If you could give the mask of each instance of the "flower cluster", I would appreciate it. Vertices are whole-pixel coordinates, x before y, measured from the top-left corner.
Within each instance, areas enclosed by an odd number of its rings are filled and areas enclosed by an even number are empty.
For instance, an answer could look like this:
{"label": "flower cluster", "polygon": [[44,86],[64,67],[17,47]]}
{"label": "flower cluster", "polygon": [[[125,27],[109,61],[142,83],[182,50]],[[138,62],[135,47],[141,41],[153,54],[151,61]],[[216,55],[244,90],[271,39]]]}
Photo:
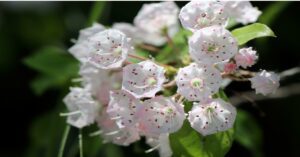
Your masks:
{"label": "flower cluster", "polygon": [[[146,152],[158,149],[161,157],[170,157],[172,152],[169,142],[169,134],[178,131],[186,119],[194,129],[204,136],[227,130],[233,127],[236,115],[236,109],[228,102],[219,97],[214,97],[219,91],[224,78],[234,78],[256,63],[258,57],[255,50],[251,47],[239,48],[237,41],[226,27],[229,18],[233,18],[238,22],[245,24],[256,20],[260,14],[259,10],[253,8],[249,2],[192,1],[186,4],[180,11],[174,2],[166,2],[147,4],[143,6],[134,20],[134,24],[124,23],[116,23],[110,28],[106,28],[100,24],[95,24],[88,28],[81,30],[77,41],[69,50],[74,57],[79,60],[81,65],[79,73],[81,77],[81,87],[72,87],[70,93],[65,97],[64,101],[70,113],[62,113],[61,116],[68,116],[67,123],[80,129],[97,121],[101,135],[105,142],[110,142],[120,145],[126,146],[138,140],[143,136],[146,137],[146,141],[152,148]],[[171,75],[166,74],[170,65],[161,64],[154,60],[146,59],[135,55],[135,47],[144,44],[155,46],[161,46],[173,37],[180,29],[179,20],[184,28],[193,32],[188,41],[189,54],[193,62],[186,66],[179,69],[172,67],[178,73]],[[257,93],[266,94],[273,93],[279,85],[279,77],[274,73],[265,70],[254,75],[246,75],[243,79],[249,79]],[[168,90],[166,84],[177,87],[177,92],[173,90],[173,96],[164,96],[162,91]],[[193,102],[193,108],[186,114],[184,110],[183,102]],[[130,62],[129,57],[141,60],[137,63]]]}

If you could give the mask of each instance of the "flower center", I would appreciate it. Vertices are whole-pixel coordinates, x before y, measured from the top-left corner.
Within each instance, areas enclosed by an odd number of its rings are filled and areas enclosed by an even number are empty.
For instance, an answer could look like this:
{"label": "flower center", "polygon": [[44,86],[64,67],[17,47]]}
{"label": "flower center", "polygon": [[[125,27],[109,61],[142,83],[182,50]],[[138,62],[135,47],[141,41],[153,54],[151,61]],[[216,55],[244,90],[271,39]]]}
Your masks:
{"label": "flower center", "polygon": [[168,113],[166,114],[172,114],[173,113],[173,109],[172,108],[168,108],[166,112]]}
{"label": "flower center", "polygon": [[157,83],[156,79],[152,77],[148,78],[147,81],[148,85],[153,85]]}
{"label": "flower center", "polygon": [[214,112],[214,108],[210,107],[207,108],[207,113],[213,113]]}
{"label": "flower center", "polygon": [[113,50],[113,54],[119,56],[122,52],[122,48],[119,46]]}
{"label": "flower center", "polygon": [[208,52],[218,52],[219,51],[219,47],[217,45],[213,44],[214,45],[209,45],[207,49]]}
{"label": "flower center", "polygon": [[197,19],[197,23],[201,26],[205,26],[209,24],[210,20],[204,16],[205,17],[202,16]]}
{"label": "flower center", "polygon": [[203,85],[203,80],[198,78],[195,78],[191,80],[191,84],[193,88],[201,88]]}

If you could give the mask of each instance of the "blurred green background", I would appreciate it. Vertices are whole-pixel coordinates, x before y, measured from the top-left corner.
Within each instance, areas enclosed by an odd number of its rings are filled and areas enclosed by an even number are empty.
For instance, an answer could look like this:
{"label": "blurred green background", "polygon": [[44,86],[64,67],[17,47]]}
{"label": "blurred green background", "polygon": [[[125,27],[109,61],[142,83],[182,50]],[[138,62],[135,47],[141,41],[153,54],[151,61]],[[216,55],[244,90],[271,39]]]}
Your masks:
{"label": "blurred green background", "polygon": [[[95,2],[0,2],[0,51],[1,97],[1,128],[0,157],[50,157],[57,156],[58,149],[65,125],[65,120],[57,115],[66,108],[61,101],[62,97],[66,94],[72,77],[76,77],[76,73],[72,73],[77,64],[73,57],[65,52],[72,44],[69,40],[77,37],[78,31],[94,20],[108,26],[115,22],[131,22],[144,2],[98,2],[95,9]],[[237,156],[248,157],[257,156],[278,157],[276,156],[300,157],[300,127],[299,123],[300,117],[300,90],[292,95],[282,98],[277,98],[258,101],[255,107],[248,102],[241,104],[240,108],[247,113],[240,116],[250,113],[253,117],[251,121],[244,121],[241,116],[239,123],[246,124],[243,133],[254,138],[249,142],[246,137],[234,142],[233,146],[226,156]],[[260,60],[252,69],[257,71],[261,68],[278,72],[295,67],[299,67],[300,59],[299,45],[300,29],[299,11],[300,7],[300,2],[251,2],[264,12],[258,22],[267,24],[276,34],[277,38],[262,39],[251,41],[248,45],[252,46],[258,51]],[[144,154],[144,150],[148,148],[143,141],[132,145],[128,148],[115,146],[110,144],[103,145],[99,138],[92,138],[85,136],[84,141],[85,152],[87,157],[102,156],[112,157],[125,156],[157,156],[157,153]],[[64,65],[61,69],[43,69],[43,67],[34,70],[25,65],[26,57],[38,54],[44,54],[40,62],[47,61],[57,67]],[[65,154],[69,157],[75,156],[78,152],[77,137],[77,130],[72,127]],[[247,91],[251,89],[249,83],[233,83],[228,88],[227,92],[231,97],[237,92]],[[285,79],[281,83],[284,88],[291,85],[300,83],[300,74]],[[56,60],[48,61],[53,55],[47,56],[47,51],[57,52]],[[84,131],[86,134],[96,130],[92,128]],[[179,6],[183,6],[186,2],[176,2]]]}

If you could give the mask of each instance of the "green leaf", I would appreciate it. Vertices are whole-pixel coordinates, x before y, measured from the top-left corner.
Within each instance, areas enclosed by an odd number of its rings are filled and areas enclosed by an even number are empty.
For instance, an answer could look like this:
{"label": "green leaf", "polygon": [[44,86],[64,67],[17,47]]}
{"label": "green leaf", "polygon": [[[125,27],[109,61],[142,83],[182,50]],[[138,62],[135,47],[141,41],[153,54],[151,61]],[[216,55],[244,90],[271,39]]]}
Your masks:
{"label": "green leaf", "polygon": [[268,36],[272,37],[276,37],[273,31],[267,26],[263,24],[258,23],[254,23],[254,24],[249,25],[239,28],[233,30],[232,32],[233,36],[237,39],[239,45],[242,45],[253,39],[263,37],[268,37]]}
{"label": "green leaf", "polygon": [[179,131],[175,133],[170,135],[170,143],[175,157],[223,157],[229,150],[231,146],[233,139],[234,130],[232,129],[229,130],[225,132],[222,132],[211,135],[204,137],[202,136],[192,128],[190,126],[189,122],[185,121],[183,126]]}
{"label": "green leaf", "polygon": [[240,144],[251,151],[255,157],[261,157],[262,155],[262,149],[261,151],[262,143],[262,131],[261,129],[254,118],[247,112],[242,110],[238,110],[235,125],[235,140]]}
{"label": "green leaf", "polygon": [[46,74],[52,76],[59,76],[63,77],[67,75],[73,75],[77,73],[78,67],[78,62],[71,57],[66,51],[60,48],[56,47],[46,47],[41,49],[36,52],[31,56],[25,58],[24,63],[28,66],[44,74]]}
{"label": "green leaf", "polygon": [[32,55],[24,59],[24,63],[29,67],[39,72],[40,73],[38,77],[34,79],[31,83],[31,86],[34,92],[38,95],[42,94],[45,91],[50,88],[54,87],[58,87],[62,86],[73,77],[76,77],[78,72],[78,62],[68,54],[65,50],[55,47],[46,47],[39,50]]}

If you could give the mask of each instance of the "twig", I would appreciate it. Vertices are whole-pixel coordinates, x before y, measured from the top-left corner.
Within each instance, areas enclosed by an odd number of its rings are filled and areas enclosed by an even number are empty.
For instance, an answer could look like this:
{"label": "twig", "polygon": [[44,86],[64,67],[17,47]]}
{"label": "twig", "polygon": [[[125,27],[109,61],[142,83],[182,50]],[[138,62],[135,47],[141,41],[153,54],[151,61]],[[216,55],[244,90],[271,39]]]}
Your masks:
{"label": "twig", "polygon": [[168,88],[173,86],[177,83],[175,82],[177,81],[173,80],[163,85],[164,88]]}
{"label": "twig", "polygon": [[153,52],[158,52],[161,50],[153,46],[145,44],[141,44],[137,46],[139,47],[146,50]]}
{"label": "twig", "polygon": [[[259,95],[254,93],[253,91],[250,91],[239,93],[247,97],[253,101],[257,101],[270,99],[283,98],[294,95],[300,94],[300,83],[296,83],[287,86],[281,87],[278,89],[277,89],[276,93],[272,94],[268,96]],[[248,101],[249,100],[243,99],[242,100],[240,96],[232,96],[234,97],[230,97],[230,101],[233,105],[237,106]]]}

